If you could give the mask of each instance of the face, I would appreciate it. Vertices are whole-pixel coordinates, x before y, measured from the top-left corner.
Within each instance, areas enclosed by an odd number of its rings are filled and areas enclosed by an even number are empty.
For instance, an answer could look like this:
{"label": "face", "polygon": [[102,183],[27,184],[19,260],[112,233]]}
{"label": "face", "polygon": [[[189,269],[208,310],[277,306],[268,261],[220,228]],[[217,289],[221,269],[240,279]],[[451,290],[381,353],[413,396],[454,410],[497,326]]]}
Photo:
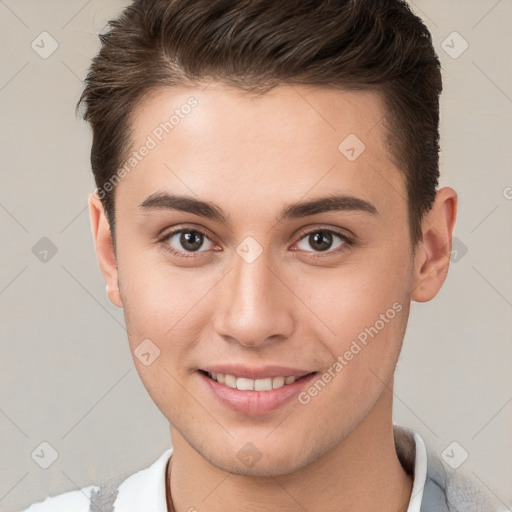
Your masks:
{"label": "face", "polygon": [[[148,135],[156,143],[119,182],[116,189],[116,226],[119,291],[136,368],[152,399],[183,439],[211,464],[226,471],[251,475],[286,474],[314,461],[338,445],[379,403],[386,383],[392,378],[405,330],[413,285],[413,269],[404,178],[391,161],[382,121],[385,111],[381,98],[375,92],[342,92],[332,90],[281,86],[258,98],[214,83],[205,89],[161,89],[138,107],[133,118],[133,149],[148,145]],[[176,115],[168,134],[161,126],[175,111]],[[246,453],[260,460],[251,466],[244,457]],[[258,387],[261,391],[231,388]]]}

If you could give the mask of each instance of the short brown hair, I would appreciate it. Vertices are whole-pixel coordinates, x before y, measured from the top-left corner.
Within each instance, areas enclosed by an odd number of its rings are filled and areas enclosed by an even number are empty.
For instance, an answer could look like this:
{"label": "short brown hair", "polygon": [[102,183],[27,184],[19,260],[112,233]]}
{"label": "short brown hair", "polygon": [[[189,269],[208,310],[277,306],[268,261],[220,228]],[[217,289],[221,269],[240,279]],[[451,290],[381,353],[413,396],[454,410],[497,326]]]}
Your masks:
{"label": "short brown hair", "polygon": [[[77,108],[85,104],[83,118],[91,124],[93,135],[91,163],[96,185],[101,190],[122,164],[130,147],[131,116],[137,106],[148,93],[161,86],[196,86],[208,79],[261,95],[279,84],[324,86],[349,90],[375,90],[383,95],[387,112],[384,120],[391,157],[406,179],[410,233],[413,249],[422,236],[421,225],[424,214],[431,209],[435,197],[439,174],[439,96],[442,91],[441,68],[428,29],[402,0],[134,0],[116,19],[109,22],[109,30],[100,36],[102,48],[92,62]],[[102,197],[115,248],[114,188]]]}

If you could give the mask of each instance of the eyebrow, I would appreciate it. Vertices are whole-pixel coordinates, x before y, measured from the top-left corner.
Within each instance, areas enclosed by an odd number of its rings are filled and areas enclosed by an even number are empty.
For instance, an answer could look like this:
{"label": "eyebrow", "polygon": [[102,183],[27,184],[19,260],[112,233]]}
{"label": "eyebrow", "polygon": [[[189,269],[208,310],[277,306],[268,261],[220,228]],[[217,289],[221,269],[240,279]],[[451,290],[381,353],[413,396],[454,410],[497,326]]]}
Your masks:
{"label": "eyebrow", "polygon": [[[336,211],[363,212],[374,216],[378,216],[378,210],[373,204],[363,199],[352,196],[342,195],[330,195],[305,202],[293,203],[285,206],[276,221],[301,218],[327,212]],[[213,203],[186,196],[174,195],[163,192],[156,192],[147,197],[139,206],[142,211],[161,210],[169,210],[185,212],[197,215],[229,225],[230,221],[230,216],[224,213],[222,209]]]}

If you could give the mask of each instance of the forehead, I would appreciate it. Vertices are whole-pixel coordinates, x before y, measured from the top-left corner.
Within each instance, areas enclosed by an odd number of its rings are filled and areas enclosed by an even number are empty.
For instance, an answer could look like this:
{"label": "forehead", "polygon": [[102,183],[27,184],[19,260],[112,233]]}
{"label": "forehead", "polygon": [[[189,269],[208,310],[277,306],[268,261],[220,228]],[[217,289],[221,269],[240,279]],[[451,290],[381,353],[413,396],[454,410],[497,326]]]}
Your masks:
{"label": "forehead", "polygon": [[[194,88],[161,88],[151,91],[137,106],[132,117],[132,127],[135,131],[135,138],[140,138],[152,131],[157,124],[167,121],[176,113],[172,130],[173,138],[191,135],[210,139],[213,145],[216,141],[212,137],[222,138],[223,133],[230,132],[230,140],[223,140],[222,148],[237,144],[240,139],[257,144],[266,139],[293,144],[310,142],[318,144],[319,137],[329,144],[350,132],[372,143],[384,143],[382,125],[386,111],[381,94],[376,91],[351,91],[305,86],[280,85],[265,93],[257,95],[214,82],[210,84]],[[186,106],[192,96],[197,104],[192,110]],[[192,121],[182,123],[188,116]]]}
{"label": "forehead", "polygon": [[151,139],[151,149],[136,164],[120,184],[119,189],[130,189],[129,196],[140,202],[154,191],[176,189],[215,202],[229,199],[232,205],[238,200],[245,205],[248,198],[269,205],[271,200],[294,200],[305,195],[331,191],[356,195],[384,206],[405,198],[405,187],[402,176],[393,164],[386,140],[385,107],[381,95],[372,91],[345,91],[323,88],[283,85],[261,95],[250,94],[216,83],[195,88],[163,88],[153,91],[139,104],[132,117],[132,150],[137,151]]}

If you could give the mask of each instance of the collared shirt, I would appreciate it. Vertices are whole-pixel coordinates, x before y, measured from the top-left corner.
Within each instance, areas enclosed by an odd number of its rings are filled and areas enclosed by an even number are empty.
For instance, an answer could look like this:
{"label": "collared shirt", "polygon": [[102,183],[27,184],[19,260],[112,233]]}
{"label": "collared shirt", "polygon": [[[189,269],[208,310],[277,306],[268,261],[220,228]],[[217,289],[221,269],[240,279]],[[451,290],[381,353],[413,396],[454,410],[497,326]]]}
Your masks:
{"label": "collared shirt", "polygon": [[[486,502],[486,496],[480,495],[476,489],[464,479],[461,484],[448,478],[446,471],[434,454],[428,451],[421,436],[406,427],[394,424],[395,443],[398,457],[403,467],[413,478],[412,492],[407,512],[450,512],[456,510],[460,512],[499,512],[507,510]],[[92,511],[111,512],[168,512],[166,498],[166,467],[174,449],[170,448],[148,467],[133,474],[119,484],[108,484],[103,486],[91,485],[78,490],[69,491],[33,504],[22,512],[88,512]],[[454,486],[448,491],[448,481]]]}

